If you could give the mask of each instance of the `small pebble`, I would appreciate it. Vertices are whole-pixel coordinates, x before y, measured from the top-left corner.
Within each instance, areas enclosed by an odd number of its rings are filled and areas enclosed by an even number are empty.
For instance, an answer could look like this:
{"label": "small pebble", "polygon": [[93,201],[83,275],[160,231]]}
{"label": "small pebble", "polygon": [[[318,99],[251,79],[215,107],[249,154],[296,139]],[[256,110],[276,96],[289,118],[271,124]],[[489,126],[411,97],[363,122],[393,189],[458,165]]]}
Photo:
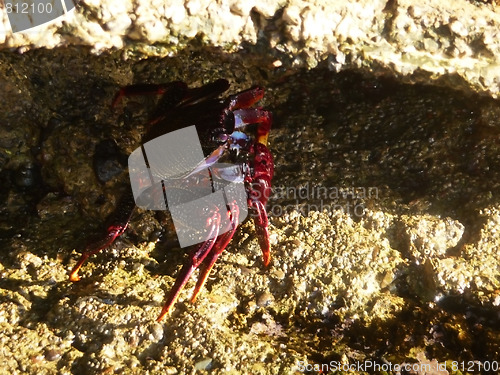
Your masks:
{"label": "small pebble", "polygon": [[155,340],[159,340],[158,341],[162,339],[164,335],[163,327],[162,325],[158,323],[155,323],[150,326],[150,331]]}
{"label": "small pebble", "polygon": [[274,299],[273,295],[268,292],[264,292],[258,297],[257,301],[257,305],[260,307],[265,307],[271,305],[274,300]]}
{"label": "small pebble", "polygon": [[211,368],[212,360],[211,358],[206,358],[197,362],[194,367],[195,367],[196,370],[208,370]]}
{"label": "small pebble", "polygon": [[61,357],[61,352],[58,350],[53,349],[49,349],[45,351],[45,358],[49,361],[55,361],[60,359]]}

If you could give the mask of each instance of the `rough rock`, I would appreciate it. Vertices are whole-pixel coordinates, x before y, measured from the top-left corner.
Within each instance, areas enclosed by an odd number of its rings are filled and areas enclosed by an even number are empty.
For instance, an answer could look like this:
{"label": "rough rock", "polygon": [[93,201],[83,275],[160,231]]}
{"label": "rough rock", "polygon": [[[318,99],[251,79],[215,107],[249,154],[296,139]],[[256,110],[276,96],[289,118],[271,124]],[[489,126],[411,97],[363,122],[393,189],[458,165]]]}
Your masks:
{"label": "rough rock", "polygon": [[[0,189],[0,343],[6,360],[0,364],[1,373],[51,374],[150,373],[223,373],[282,374],[332,364],[356,365],[373,360],[379,364],[440,364],[452,372],[452,361],[498,360],[500,344],[499,320],[500,166],[498,101],[441,87],[405,84],[386,77],[348,72],[335,73],[325,66],[293,73],[269,63],[269,55],[254,61],[246,50],[229,55],[215,49],[185,50],[167,58],[121,59],[120,52],[95,54],[80,46],[12,53],[0,51],[1,110]],[[155,97],[131,97],[112,111],[109,104],[120,85],[132,82],[186,81],[192,87],[222,77],[232,82],[231,94],[259,82],[267,89],[262,105],[274,113],[270,143],[275,162],[274,192],[269,202],[272,263],[264,268],[252,221],[241,225],[227,250],[221,256],[195,305],[188,302],[195,280],[190,281],[171,314],[158,324],[155,320],[187,254],[176,245],[171,221],[160,213],[138,210],[125,234],[113,246],[87,260],[78,283],[69,282],[67,274],[90,239],[103,229],[105,218],[115,205],[125,179],[112,163],[112,173],[99,181],[94,162],[100,145],[115,144],[126,153],[136,148]],[[114,145],[106,157],[115,158]]]}
{"label": "rough rock", "polygon": [[[452,374],[457,363],[494,366],[500,355],[500,236],[500,113],[497,101],[462,88],[496,96],[498,48],[496,2],[423,0],[418,5],[403,1],[322,2],[318,1],[180,2],[131,1],[113,2],[87,0],[69,17],[31,32],[3,35],[0,64],[0,319],[1,372],[30,374],[179,373],[285,374],[303,371],[328,373],[334,365],[380,364],[444,366]],[[187,254],[176,245],[169,215],[138,210],[125,234],[115,244],[86,262],[80,283],[69,283],[67,274],[90,239],[104,228],[105,218],[116,204],[125,180],[119,155],[136,149],[155,98],[130,98],[113,111],[109,104],[120,86],[132,83],[154,83],[181,80],[195,87],[222,77],[231,81],[231,94],[256,84],[267,87],[262,105],[274,113],[270,143],[275,162],[274,193],[269,202],[272,263],[264,268],[252,222],[243,224],[217,263],[195,305],[188,302],[195,282],[189,281],[171,315],[161,322],[155,320]],[[435,82],[441,85],[404,84],[393,75],[408,81]],[[97,156],[102,159],[103,174],[95,170]],[[103,144],[110,152],[98,153]]]}
{"label": "rough rock", "polygon": [[313,67],[322,61],[328,61],[331,69],[338,70],[355,67],[387,72],[416,81],[427,81],[440,78],[449,85],[497,96],[500,90],[500,39],[499,35],[500,15],[495,1],[444,0],[423,0],[417,4],[408,0],[389,1],[375,0],[340,1],[330,0],[256,0],[248,1],[226,0],[211,1],[205,0],[172,1],[167,4],[161,0],[110,0],[104,1],[86,0],[80,2],[77,8],[58,20],[23,32],[12,34],[5,9],[0,27],[0,46],[4,48],[16,48],[21,52],[33,48],[64,46],[77,44],[91,46],[96,53],[115,48],[148,56],[164,56],[173,54],[194,38],[198,38],[208,45],[224,47],[227,51],[234,51],[247,44],[266,44],[268,51],[281,56],[280,65]]}

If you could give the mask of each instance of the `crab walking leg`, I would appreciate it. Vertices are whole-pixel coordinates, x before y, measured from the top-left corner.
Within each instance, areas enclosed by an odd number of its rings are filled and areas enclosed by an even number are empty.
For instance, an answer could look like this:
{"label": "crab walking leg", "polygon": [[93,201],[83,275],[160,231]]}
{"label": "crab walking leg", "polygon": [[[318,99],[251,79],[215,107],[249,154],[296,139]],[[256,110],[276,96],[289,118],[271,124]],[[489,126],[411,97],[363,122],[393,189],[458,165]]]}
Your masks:
{"label": "crab walking leg", "polygon": [[263,254],[263,260],[266,267],[270,262],[270,244],[268,227],[269,223],[267,213],[265,206],[271,194],[271,182],[274,172],[274,164],[269,150],[264,144],[257,142],[254,146],[253,175],[249,180],[250,186],[247,203],[249,207],[254,211],[254,215],[253,219],[260,247]]}
{"label": "crab walking leg", "polygon": [[165,112],[165,108],[177,108],[188,107],[204,101],[218,96],[229,88],[229,82],[224,79],[220,79],[213,82],[197,88],[189,88],[184,82],[176,81],[170,83],[158,84],[135,84],[123,87],[116,94],[110,107],[114,108],[120,103],[123,97],[136,96],[155,95],[162,96],[158,105],[158,110],[153,115],[148,124],[153,126],[167,117],[169,111]]}
{"label": "crab walking leg", "polygon": [[80,281],[80,276],[78,275],[78,271],[89,257],[110,246],[115,240],[118,237],[127,229],[127,225],[123,226],[124,227],[116,226],[118,227],[112,226],[108,228],[107,235],[100,241],[96,244],[91,245],[92,250],[86,250],[82,255],[77,263],[72,270],[69,276],[70,281],[75,282]]}
{"label": "crab walking leg", "polygon": [[122,98],[131,96],[154,95],[163,95],[167,93],[183,92],[187,90],[187,86],[185,83],[178,81],[164,84],[139,84],[129,85],[121,88],[116,94],[112,102],[111,107],[114,108],[121,102]]}
{"label": "crab walking leg", "polygon": [[255,229],[257,233],[257,238],[262,252],[264,265],[268,267],[270,260],[270,246],[268,226],[268,219],[265,207],[261,202],[257,200],[252,202],[252,206],[256,212],[256,216],[254,217],[254,221]]}
{"label": "crab walking leg", "polygon": [[228,231],[220,235],[215,244],[213,248],[208,255],[204,261],[200,270],[200,274],[192,296],[191,301],[194,303],[199,293],[203,287],[213,266],[222,252],[224,251],[233,237],[238,225],[239,208],[234,201],[231,205],[231,212],[227,211],[231,222],[231,229]]}
{"label": "crab walking leg", "polygon": [[212,82],[200,87],[188,89],[185,99],[180,102],[180,105],[193,105],[210,98],[214,98],[218,96],[229,89],[230,85],[228,81],[224,79],[219,79],[213,82]]}
{"label": "crab walking leg", "polygon": [[218,235],[221,217],[219,212],[215,212],[215,214],[209,219],[207,224],[210,225],[210,231],[208,235],[209,239],[197,247],[190,255],[188,262],[185,263],[173,286],[162,310],[156,321],[159,321],[168,313],[179,297],[181,291],[191,276],[195,269],[197,269],[211,250],[216,242]]}
{"label": "crab walking leg", "polygon": [[81,256],[79,260],[70,273],[69,277],[70,281],[75,282],[80,280],[78,273],[79,270],[87,259],[91,256],[110,246],[119,236],[121,236],[126,229],[131,216],[134,210],[135,206],[134,198],[130,189],[119,202],[116,210],[108,220],[110,223],[105,234],[102,238],[88,246]]}

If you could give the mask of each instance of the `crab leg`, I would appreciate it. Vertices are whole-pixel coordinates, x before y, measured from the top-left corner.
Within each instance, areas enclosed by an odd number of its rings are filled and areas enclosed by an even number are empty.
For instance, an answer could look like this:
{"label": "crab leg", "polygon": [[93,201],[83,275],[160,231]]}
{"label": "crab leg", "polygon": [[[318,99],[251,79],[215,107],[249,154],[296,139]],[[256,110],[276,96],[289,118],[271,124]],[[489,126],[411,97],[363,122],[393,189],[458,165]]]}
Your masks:
{"label": "crab leg", "polygon": [[204,261],[200,270],[200,274],[192,296],[191,301],[194,303],[199,293],[203,287],[213,266],[222,252],[223,252],[233,237],[238,225],[239,208],[235,202],[231,204],[232,211],[228,212],[231,222],[231,229],[219,236],[213,248],[210,252],[207,257]]}
{"label": "crab leg", "polygon": [[270,260],[270,246],[268,226],[269,225],[267,213],[265,206],[271,194],[271,182],[274,172],[274,164],[268,148],[263,143],[256,143],[254,146],[253,177],[249,180],[250,184],[250,189],[248,199],[248,206],[254,210],[255,214],[253,218],[258,239],[263,255],[264,264],[267,266]]}
{"label": "crab leg", "polygon": [[108,247],[126,230],[129,221],[135,207],[134,198],[130,189],[119,202],[116,211],[112,214],[108,220],[110,223],[104,236],[97,241],[88,246],[85,252],[84,251],[79,260],[70,273],[69,277],[70,281],[75,282],[80,280],[78,273],[79,270],[87,259],[91,256]]}
{"label": "crab leg", "polygon": [[259,245],[263,255],[263,262],[265,266],[268,266],[270,261],[270,246],[268,226],[268,219],[265,207],[260,200],[252,201],[251,206],[255,209],[256,213],[254,217],[255,231],[256,229]]}
{"label": "crab leg", "polygon": [[[178,81],[162,84],[134,84],[123,87],[118,91],[113,100],[111,107],[113,108],[117,106],[123,97],[149,95],[164,95],[158,106],[161,114],[165,109],[174,106],[178,108],[192,105],[204,100],[218,96],[229,88],[228,80],[220,79],[198,88],[190,89],[184,82]],[[166,116],[153,116],[152,124],[157,123]]]}
{"label": "crab leg", "polygon": [[123,87],[117,92],[112,102],[111,107],[114,108],[120,103],[123,97],[133,96],[152,95],[163,95],[166,93],[171,93],[172,95],[177,92],[182,92],[188,89],[185,83],[178,81],[164,84],[135,84]]}
{"label": "crab leg", "polygon": [[164,306],[160,314],[157,319],[158,322],[167,314],[168,314],[171,308],[175,303],[178,298],[181,291],[191,276],[195,269],[197,269],[214,246],[217,240],[221,218],[220,213],[217,212],[207,221],[210,226],[209,238],[192,252],[188,260],[184,265],[172,288]]}
{"label": "crab leg", "polygon": [[200,87],[196,88],[189,89],[188,94],[185,98],[181,103],[183,105],[191,105],[196,104],[201,101],[211,98],[217,97],[229,88],[229,82],[224,79],[219,79],[213,82],[212,82]]}

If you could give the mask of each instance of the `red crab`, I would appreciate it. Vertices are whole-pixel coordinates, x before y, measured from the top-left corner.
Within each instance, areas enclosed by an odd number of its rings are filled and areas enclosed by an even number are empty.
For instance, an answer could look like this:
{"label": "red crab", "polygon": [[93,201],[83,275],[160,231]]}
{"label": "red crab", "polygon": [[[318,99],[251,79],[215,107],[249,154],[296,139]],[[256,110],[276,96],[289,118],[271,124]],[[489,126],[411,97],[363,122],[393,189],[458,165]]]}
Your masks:
{"label": "red crab", "polygon": [[[206,156],[205,161],[208,167],[223,159],[239,165],[243,174],[248,206],[253,218],[260,247],[262,251],[264,265],[268,266],[270,259],[270,250],[267,213],[265,207],[270,193],[274,167],[272,157],[267,147],[267,140],[271,125],[271,113],[253,105],[263,97],[265,91],[259,87],[254,87],[223,99],[218,97],[230,87],[228,81],[221,79],[198,88],[188,88],[184,82],[175,82],[163,84],[139,84],[123,87],[115,96],[111,106],[116,107],[123,97],[148,94],[162,95],[148,124],[146,134],[142,140],[143,144],[162,135],[191,125],[195,125]],[[171,309],[194,270],[200,267],[200,274],[191,301],[194,302],[218,256],[224,251],[236,231],[239,213],[238,205],[228,201],[226,213],[215,211],[206,224],[209,236],[192,250],[175,283],[157,320],[161,320]],[[126,229],[135,206],[134,198],[131,190],[121,198],[116,211],[108,218],[109,226],[101,239],[87,247],[68,277],[74,282],[79,280],[78,271],[88,257],[111,245]],[[227,215],[230,225],[219,235],[219,225],[222,215]]]}

